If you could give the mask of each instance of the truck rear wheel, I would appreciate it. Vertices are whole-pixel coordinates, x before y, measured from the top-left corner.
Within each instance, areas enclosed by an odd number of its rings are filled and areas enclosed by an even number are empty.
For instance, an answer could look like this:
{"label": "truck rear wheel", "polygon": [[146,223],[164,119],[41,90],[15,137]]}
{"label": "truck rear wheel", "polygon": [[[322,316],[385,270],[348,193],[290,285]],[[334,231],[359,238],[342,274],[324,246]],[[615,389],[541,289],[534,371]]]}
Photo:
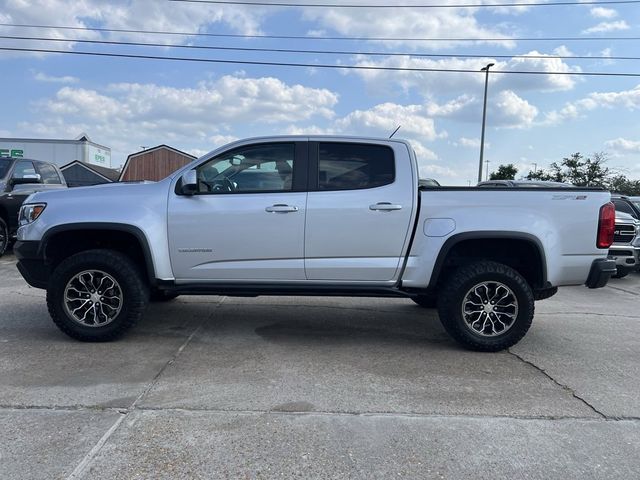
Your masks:
{"label": "truck rear wheel", "polygon": [[512,346],[522,339],[530,327],[534,312],[534,298],[532,290],[524,278],[515,270],[505,265],[490,261],[480,261],[460,267],[445,281],[439,296],[438,310],[440,319],[446,331],[459,343],[467,349],[493,352],[503,350]]}
{"label": "truck rear wheel", "polygon": [[141,318],[149,298],[149,292],[136,265],[126,256],[116,251],[95,249],[79,253],[66,259],[57,266],[50,279],[47,291],[47,306],[54,323],[65,333],[73,338],[83,341],[96,342],[109,341],[118,338]]}

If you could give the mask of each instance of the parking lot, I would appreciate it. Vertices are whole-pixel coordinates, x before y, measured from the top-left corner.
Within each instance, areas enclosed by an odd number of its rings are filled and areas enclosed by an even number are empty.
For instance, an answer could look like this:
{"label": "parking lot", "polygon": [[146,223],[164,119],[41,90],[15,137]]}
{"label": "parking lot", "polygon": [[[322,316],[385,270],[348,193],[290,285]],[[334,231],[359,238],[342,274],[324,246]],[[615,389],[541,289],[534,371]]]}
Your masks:
{"label": "parking lot", "polygon": [[297,297],[273,298],[182,297],[165,305],[152,304],[143,322],[120,342],[90,345],[69,339],[54,326],[47,313],[43,291],[28,287],[16,270],[14,256],[0,257],[0,478],[124,478],[541,478],[637,478],[640,470],[640,274],[613,281],[605,289],[567,288],[551,299],[538,303],[533,327],[523,341],[509,351],[492,355],[463,351],[443,332],[434,310],[424,310],[408,300]]}

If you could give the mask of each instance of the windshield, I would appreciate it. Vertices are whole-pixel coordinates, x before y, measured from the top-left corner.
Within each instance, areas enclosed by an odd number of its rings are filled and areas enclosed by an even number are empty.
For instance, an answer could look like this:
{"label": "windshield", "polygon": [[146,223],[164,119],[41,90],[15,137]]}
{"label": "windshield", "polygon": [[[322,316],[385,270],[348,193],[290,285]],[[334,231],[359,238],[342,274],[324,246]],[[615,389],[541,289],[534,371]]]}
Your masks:
{"label": "windshield", "polygon": [[4,178],[7,172],[10,167],[12,160],[10,159],[4,158],[0,158],[0,179]]}

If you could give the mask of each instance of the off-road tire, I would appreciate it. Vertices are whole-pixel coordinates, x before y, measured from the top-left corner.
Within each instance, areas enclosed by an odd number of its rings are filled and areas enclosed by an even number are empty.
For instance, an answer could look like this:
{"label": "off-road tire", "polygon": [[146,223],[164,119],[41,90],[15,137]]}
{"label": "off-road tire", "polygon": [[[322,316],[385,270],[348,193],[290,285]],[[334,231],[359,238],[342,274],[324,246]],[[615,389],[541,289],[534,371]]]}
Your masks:
{"label": "off-road tire", "polygon": [[[441,323],[450,336],[464,347],[474,351],[496,352],[506,349],[514,345],[524,337],[531,325],[534,313],[534,298],[531,288],[524,278],[515,270],[503,264],[491,261],[479,261],[462,266],[450,274],[443,284],[439,293],[438,310]],[[502,283],[512,291],[518,302],[518,311],[513,324],[506,332],[492,337],[482,336],[468,327],[463,318],[462,311],[464,297],[474,285],[492,281]]]}
{"label": "off-road tire", "polygon": [[616,266],[616,273],[612,275],[612,278],[620,279],[625,277],[630,273],[630,269],[623,267],[618,266],[617,268]]}
{"label": "off-road tire", "polygon": [[[104,342],[114,340],[121,336],[137,322],[142,317],[149,298],[149,291],[140,271],[130,258],[123,254],[112,250],[96,249],[78,253],[64,260],[56,267],[51,276],[47,290],[47,304],[50,315],[58,328],[71,337],[78,340],[88,342]],[[119,312],[111,322],[106,325],[97,327],[84,326],[69,316],[64,307],[64,294],[67,283],[76,275],[86,270],[97,270],[102,271],[113,277],[118,283],[122,291],[122,306]]]}
{"label": "off-road tire", "polygon": [[432,309],[437,308],[437,297],[434,295],[423,294],[425,295],[419,295],[411,297],[411,300],[421,307],[426,308]]}
{"label": "off-road tire", "polygon": [[558,290],[558,287],[550,287],[552,288],[541,289],[543,290],[538,290],[533,292],[534,298],[537,301],[548,299],[556,294]]}
{"label": "off-road tire", "polygon": [[150,293],[150,299],[149,297],[150,302],[166,302],[171,301],[177,298],[179,294],[169,292],[157,289],[152,289]]}
{"label": "off-road tire", "polygon": [[0,218],[0,257],[5,253],[8,248],[10,242],[8,226],[4,219]]}

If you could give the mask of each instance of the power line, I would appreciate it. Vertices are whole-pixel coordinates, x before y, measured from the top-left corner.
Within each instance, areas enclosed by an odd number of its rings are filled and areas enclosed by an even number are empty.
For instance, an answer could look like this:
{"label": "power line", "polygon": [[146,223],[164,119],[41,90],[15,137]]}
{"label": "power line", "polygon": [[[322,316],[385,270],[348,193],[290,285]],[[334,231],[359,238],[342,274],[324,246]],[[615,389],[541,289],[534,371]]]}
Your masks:
{"label": "power line", "polygon": [[575,41],[640,41],[640,36],[628,37],[513,37],[457,38],[453,37],[449,38],[437,37],[433,38],[407,37],[377,37],[355,36],[315,36],[293,35],[245,34],[229,34],[198,32],[185,32],[150,30],[126,29],[113,29],[98,27],[80,27],[32,24],[0,23],[0,27],[10,27],[44,29],[103,32],[108,33],[122,33],[203,37],[228,38],[277,39],[306,40],[357,41],[389,41],[420,42],[424,41],[433,42],[488,42],[541,41],[566,42]]}
{"label": "power line", "polygon": [[[161,56],[78,51],[66,51],[46,49],[7,47],[0,47],[0,51],[6,51],[76,55],[121,58],[178,61],[224,64],[290,67],[355,70],[397,71],[420,72],[472,73],[478,74],[479,70],[469,69],[457,69],[410,67],[398,67],[363,65],[343,65],[283,62],[253,61],[184,57]],[[630,72],[578,72],[540,71],[492,70],[492,74],[550,75],[586,76],[603,77],[640,77],[640,73]]]}
{"label": "power line", "polygon": [[494,58],[511,59],[515,58],[534,59],[563,59],[616,60],[640,60],[640,57],[618,56],[561,55],[531,54],[498,55],[486,54],[440,54],[405,52],[354,51],[338,50],[314,50],[244,47],[232,47],[205,45],[191,45],[122,41],[92,40],[72,38],[34,37],[24,36],[0,35],[0,39],[32,41],[61,42],[69,42],[102,45],[153,47],[205,50],[255,52],[276,53],[315,54],[340,55],[385,56],[393,57],[398,56],[403,56],[434,58]]}
{"label": "power line", "polygon": [[346,8],[375,8],[379,9],[416,8],[422,9],[427,8],[469,8],[488,7],[492,8],[501,7],[526,7],[590,5],[633,4],[640,3],[640,0],[610,0],[606,1],[596,0],[574,1],[567,0],[563,1],[555,1],[540,3],[511,2],[501,3],[480,3],[476,4],[470,3],[448,4],[402,4],[398,5],[384,4],[351,4],[329,3],[308,3],[308,4],[288,2],[246,1],[216,0],[168,0],[173,2],[190,3],[232,5],[259,6],[279,7]]}

